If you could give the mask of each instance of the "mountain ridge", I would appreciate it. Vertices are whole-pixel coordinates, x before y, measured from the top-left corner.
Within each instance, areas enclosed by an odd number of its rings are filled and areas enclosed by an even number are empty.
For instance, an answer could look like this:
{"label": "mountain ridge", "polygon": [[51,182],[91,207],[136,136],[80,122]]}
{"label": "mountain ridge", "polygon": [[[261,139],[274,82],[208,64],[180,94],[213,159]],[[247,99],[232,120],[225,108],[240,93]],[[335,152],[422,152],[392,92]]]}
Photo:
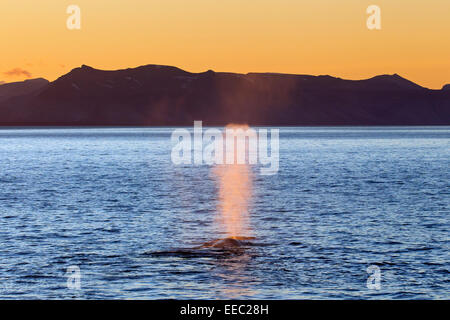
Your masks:
{"label": "mountain ridge", "polygon": [[85,65],[73,69],[52,82],[40,80],[35,89],[1,98],[2,89],[6,84],[0,85],[0,125],[192,125],[193,120],[203,120],[206,125],[224,125],[230,122],[243,122],[253,125],[450,125],[450,92],[445,86],[440,90],[427,89],[397,74],[377,76],[361,80],[348,80],[326,75],[310,75],[275,73],[236,73],[207,71],[198,73],[193,73],[171,66],[149,64],[133,68],[114,70],[101,70]]}

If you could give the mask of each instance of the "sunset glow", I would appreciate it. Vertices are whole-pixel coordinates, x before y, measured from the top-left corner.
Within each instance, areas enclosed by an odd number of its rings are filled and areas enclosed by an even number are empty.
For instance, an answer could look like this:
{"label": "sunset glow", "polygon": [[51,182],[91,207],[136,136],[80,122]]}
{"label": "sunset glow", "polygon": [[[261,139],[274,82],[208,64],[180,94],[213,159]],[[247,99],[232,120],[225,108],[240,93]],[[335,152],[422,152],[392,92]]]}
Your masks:
{"label": "sunset glow", "polygon": [[[319,75],[326,74],[349,79],[368,78],[378,74],[399,74],[423,86],[438,89],[450,81],[450,24],[449,20],[450,4],[448,0],[419,1],[415,0],[375,1],[381,9],[382,29],[374,31],[366,28],[366,9],[373,1],[348,0],[344,1],[326,0],[309,1],[303,0],[219,1],[197,0],[188,1],[176,0],[114,0],[77,0],[72,2],[49,0],[1,0],[0,5],[0,36],[2,40],[0,66],[0,81],[10,82],[39,77],[52,80],[83,64],[102,69],[119,69],[148,64],[173,65],[192,72],[202,72],[207,70],[235,72],[275,72]],[[81,9],[81,30],[66,29],[67,7],[76,3]]]}

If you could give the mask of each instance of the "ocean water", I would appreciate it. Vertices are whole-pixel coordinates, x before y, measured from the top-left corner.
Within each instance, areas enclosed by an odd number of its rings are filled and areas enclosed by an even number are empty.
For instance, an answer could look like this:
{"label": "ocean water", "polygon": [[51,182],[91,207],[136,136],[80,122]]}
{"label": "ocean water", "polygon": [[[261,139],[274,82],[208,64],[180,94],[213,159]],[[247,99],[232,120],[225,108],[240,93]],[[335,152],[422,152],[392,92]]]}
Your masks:
{"label": "ocean water", "polygon": [[[274,176],[263,176],[253,167],[249,222],[253,237],[252,244],[237,252],[203,254],[191,249],[205,242],[225,236],[217,222],[218,184],[210,166],[175,165],[170,161],[172,128],[12,128],[0,130],[0,299],[221,299],[450,299],[449,213],[450,195],[450,127],[332,127],[310,128],[280,128],[280,171]],[[367,268],[374,265],[380,270],[380,289],[367,288]],[[69,276],[66,269],[75,265],[80,271],[80,289],[66,286]],[[178,254],[182,248],[193,254]]]}

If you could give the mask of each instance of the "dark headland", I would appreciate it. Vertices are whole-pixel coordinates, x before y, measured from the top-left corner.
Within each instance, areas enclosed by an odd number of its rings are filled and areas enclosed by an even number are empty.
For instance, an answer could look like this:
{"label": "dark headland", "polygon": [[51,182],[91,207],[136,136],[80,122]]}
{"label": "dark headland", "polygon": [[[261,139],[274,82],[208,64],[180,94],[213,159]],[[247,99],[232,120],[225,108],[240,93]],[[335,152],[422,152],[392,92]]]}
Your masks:
{"label": "dark headland", "polygon": [[397,75],[382,75],[364,80],[346,80],[330,76],[321,76],[261,73],[238,74],[209,71],[201,73],[190,73],[175,67],[154,65],[114,71],[99,70],[84,65],[51,82],[42,78],[0,85],[0,126],[111,126],[115,125],[130,126],[191,126],[194,120],[203,120],[204,125],[224,125],[230,123],[246,123],[252,125],[310,125],[450,125],[450,95],[449,84],[440,90],[429,90]]}

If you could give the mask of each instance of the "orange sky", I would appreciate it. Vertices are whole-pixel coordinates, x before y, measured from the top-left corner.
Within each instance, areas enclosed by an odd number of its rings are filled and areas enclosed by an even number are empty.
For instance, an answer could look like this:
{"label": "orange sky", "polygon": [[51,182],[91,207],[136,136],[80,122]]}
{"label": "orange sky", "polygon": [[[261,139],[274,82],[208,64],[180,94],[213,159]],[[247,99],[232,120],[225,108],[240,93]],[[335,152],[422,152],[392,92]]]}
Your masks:
{"label": "orange sky", "polygon": [[[52,80],[78,66],[85,64],[102,69],[116,69],[149,64],[162,64],[178,66],[188,71],[199,72],[208,70],[238,72],[275,72],[313,74],[326,74],[352,79],[368,78],[377,74],[397,73],[426,87],[439,88],[450,81],[450,0],[188,0],[0,0],[0,81],[8,82],[22,80],[28,77],[43,77]],[[380,5],[382,15],[382,31],[369,31],[366,26],[366,8],[372,4]],[[66,7],[76,3],[81,9],[81,30],[70,31],[66,27]]]}

